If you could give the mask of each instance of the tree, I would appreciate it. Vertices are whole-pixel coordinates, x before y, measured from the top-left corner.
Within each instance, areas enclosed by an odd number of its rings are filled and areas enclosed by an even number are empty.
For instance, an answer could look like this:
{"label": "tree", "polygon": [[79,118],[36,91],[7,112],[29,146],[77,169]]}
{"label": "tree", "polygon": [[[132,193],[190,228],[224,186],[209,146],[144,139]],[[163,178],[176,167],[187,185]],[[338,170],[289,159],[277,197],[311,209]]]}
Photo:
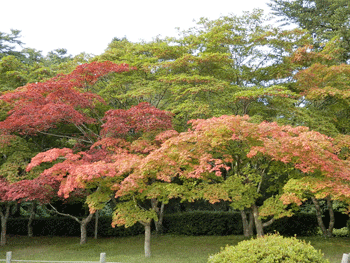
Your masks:
{"label": "tree", "polygon": [[350,45],[349,47],[350,37],[349,30],[350,6],[348,0],[296,0],[292,1],[288,0],[271,0],[271,4],[268,4],[274,12],[272,14],[283,17],[282,21],[294,23],[300,27],[307,30],[313,34],[316,46],[319,47],[323,42],[328,41],[335,37],[339,37],[341,40],[341,46],[344,50],[342,57],[342,62],[346,62],[350,57]]}
{"label": "tree", "polygon": [[0,92],[11,90],[24,85],[27,83],[27,78],[25,70],[25,65],[22,64],[19,59],[14,56],[6,56],[1,58],[0,63]]}
{"label": "tree", "polygon": [[[285,204],[295,204],[300,205],[307,200],[311,199],[315,207],[317,219],[319,225],[325,237],[332,237],[335,221],[332,201],[334,200],[343,202],[349,206],[349,183],[346,177],[348,172],[349,160],[350,135],[337,135],[332,142],[332,151],[338,158],[344,161],[344,168],[338,167],[338,170],[342,172],[341,176],[342,176],[341,180],[332,176],[326,176],[319,173],[312,176],[307,176],[290,180],[284,187],[284,192],[282,199]],[[329,213],[330,219],[328,226],[326,226],[322,219],[323,215],[320,205],[319,199],[324,199],[326,202],[326,206]]]}
{"label": "tree", "polygon": [[187,127],[187,120],[201,118],[208,118],[224,114],[259,115],[261,119],[273,119],[282,115],[287,116],[294,110],[295,94],[286,88],[272,85],[282,83],[289,79],[299,65],[291,63],[290,58],[296,47],[311,43],[310,37],[302,30],[283,30],[266,25],[266,20],[261,10],[255,10],[250,13],[245,13],[241,16],[224,16],[215,20],[201,19],[195,27],[179,33],[179,38],[156,39],[148,43],[131,43],[125,39],[111,43],[104,54],[95,58],[100,61],[109,60],[119,63],[127,63],[138,68],[137,71],[119,75],[103,89],[96,91],[102,96],[106,96],[113,107],[123,108],[146,101],[157,107],[175,113],[174,122],[176,131],[185,131]]}
{"label": "tree", "polygon": [[[38,154],[27,167],[27,171],[43,163],[52,162],[63,157],[64,161],[56,164],[42,173],[41,177],[52,177],[59,181],[59,189],[58,194],[66,198],[72,193],[80,189],[84,189],[90,192],[86,201],[90,206],[90,216],[97,210],[101,209],[114,195],[119,184],[124,180],[128,180],[128,176],[137,166],[141,159],[159,146],[152,138],[161,131],[171,128],[171,113],[159,110],[146,103],[142,103],[127,110],[113,110],[107,111],[105,115],[101,133],[102,138],[91,146],[89,150],[76,153],[71,149],[66,148],[60,149],[53,149]],[[138,222],[145,226],[145,252],[146,256],[150,256],[150,230],[152,219],[157,220],[157,216],[156,211],[158,207],[156,200],[150,201],[151,205],[150,211],[144,212],[139,207],[145,205],[143,196],[135,193],[128,196],[116,196],[118,202],[117,207],[117,217],[121,217],[126,218],[123,224],[127,227]],[[133,204],[137,204],[136,211]],[[126,210],[129,214],[124,214]]]}
{"label": "tree", "polygon": [[[203,198],[212,202],[223,200],[230,201],[233,207],[237,209],[252,208],[256,230],[259,236],[263,235],[263,228],[273,222],[276,218],[292,215],[292,211],[282,204],[280,197],[283,192],[283,187],[290,179],[308,176],[316,177],[320,174],[327,178],[331,178],[335,183],[341,183],[345,188],[348,183],[347,177],[350,173],[350,167],[348,163],[338,158],[334,151],[331,138],[303,127],[280,126],[275,123],[263,122],[259,124],[249,122],[249,117],[229,116],[223,116],[204,120],[195,120],[191,121],[193,128],[187,132],[183,132],[163,143],[160,149],[152,152],[143,160],[139,170],[129,177],[134,179],[123,183],[130,190],[140,191],[140,185],[144,185],[145,179],[154,177],[164,182],[179,182],[178,186],[166,186],[169,196],[192,200]],[[261,216],[272,218],[264,224],[261,220]],[[150,192],[151,194],[161,197],[161,193]]]}
{"label": "tree", "polygon": [[6,245],[6,227],[10,209],[17,200],[18,202],[17,196],[12,194],[12,193],[20,191],[26,191],[27,187],[18,187],[17,182],[29,179],[34,175],[25,173],[25,169],[30,160],[30,158],[36,154],[36,147],[25,140],[17,136],[4,134],[0,133],[0,180],[1,184],[0,199],[1,232],[1,245]]}
{"label": "tree", "polygon": [[[13,144],[13,139],[11,144],[2,149],[16,150],[15,154],[10,155],[4,152],[2,158],[6,162],[1,166],[7,169],[6,173],[15,177],[18,183],[9,185],[11,187],[29,185],[33,187],[26,186],[27,191],[13,189],[4,197],[4,201],[35,200],[41,200],[34,186],[39,187],[37,181],[24,180],[31,173],[26,173],[22,166],[26,165],[35,154],[31,151],[21,163],[22,167],[16,167],[16,162],[10,158],[16,156],[20,159],[22,153],[26,151],[26,147],[29,141],[33,148],[38,152],[48,147],[67,145],[71,147],[76,146],[80,143],[90,145],[94,143],[96,139],[93,129],[98,132],[99,126],[93,117],[99,117],[99,111],[95,109],[98,103],[103,104],[103,100],[98,96],[83,90],[93,85],[101,77],[112,72],[117,72],[129,70],[128,65],[119,65],[109,62],[100,63],[84,64],[77,67],[72,73],[64,75],[59,75],[45,82],[31,83],[12,91],[3,94],[0,99],[5,109],[9,108],[9,112],[0,123],[0,130],[3,138],[12,138],[10,134],[17,134],[16,140],[23,142],[17,144],[17,149]],[[32,173],[30,179],[35,178],[40,173]],[[9,177],[7,176],[6,182],[9,183]],[[43,179],[45,183],[48,179]],[[51,190],[55,189],[53,185]]]}
{"label": "tree", "polygon": [[[95,141],[93,138],[96,134],[84,124],[93,124],[97,120],[82,111],[93,110],[98,102],[103,103],[102,98],[95,94],[83,91],[92,85],[101,77],[111,72],[121,72],[130,70],[128,65],[118,65],[110,62],[96,63],[84,64],[77,67],[72,73],[65,75],[60,75],[42,83],[31,83],[17,89],[15,91],[6,93],[0,97],[0,100],[13,105],[12,109],[5,120],[0,123],[0,129],[8,133],[14,132],[18,132],[22,134],[32,134],[45,133],[50,129],[57,127],[57,123],[65,123],[73,125],[84,137],[82,140],[91,144]],[[66,137],[65,135],[55,135],[57,136]]]}
{"label": "tree", "polygon": [[17,57],[21,57],[21,56],[20,52],[15,50],[16,48],[17,47],[23,45],[23,41],[19,40],[21,31],[17,30],[11,29],[11,33],[8,33],[0,32],[0,59],[5,56],[12,55],[16,56]]}

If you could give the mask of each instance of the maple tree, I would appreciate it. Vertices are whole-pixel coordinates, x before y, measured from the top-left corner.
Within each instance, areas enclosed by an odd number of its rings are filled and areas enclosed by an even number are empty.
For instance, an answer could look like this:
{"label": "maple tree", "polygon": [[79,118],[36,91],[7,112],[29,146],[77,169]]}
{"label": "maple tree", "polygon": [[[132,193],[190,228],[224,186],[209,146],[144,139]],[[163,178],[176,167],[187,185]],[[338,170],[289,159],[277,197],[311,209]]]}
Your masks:
{"label": "maple tree", "polygon": [[[43,163],[50,163],[63,157],[64,160],[43,171],[39,177],[54,177],[59,183],[58,195],[68,198],[73,193],[78,190],[85,190],[90,191],[86,200],[90,208],[90,215],[104,206],[114,196],[119,184],[124,180],[129,181],[128,176],[138,165],[142,159],[152,151],[158,148],[160,143],[154,137],[160,132],[171,128],[172,113],[159,110],[147,103],[142,103],[127,110],[111,110],[107,111],[104,118],[101,133],[102,138],[92,145],[88,150],[75,153],[73,149],[65,148],[60,149],[56,148],[40,153],[32,159],[26,170],[29,171]],[[127,196],[116,196],[118,202],[116,212],[118,217],[122,217],[126,220],[123,224],[130,227],[130,219],[134,223],[139,222],[145,226],[145,255],[150,254],[150,230],[152,219],[157,220],[157,216],[155,211],[159,211],[157,200],[151,200],[152,208],[146,214],[141,210],[129,205],[136,203],[141,206],[143,197],[137,194]],[[172,132],[164,134],[163,137],[171,136]],[[129,214],[123,214],[126,208]]]}
{"label": "maple tree", "polygon": [[[13,91],[5,93],[0,96],[0,100],[11,107],[6,118],[0,122],[0,130],[7,133],[17,133],[23,135],[37,135],[32,137],[33,141],[37,138],[42,141],[41,135],[47,139],[51,136],[67,140],[73,139],[75,143],[79,142],[92,145],[98,138],[99,123],[102,117],[100,111],[96,106],[104,103],[103,99],[97,95],[86,91],[89,87],[93,85],[102,77],[111,72],[121,72],[131,70],[126,64],[118,65],[111,62],[95,63],[79,65],[72,73],[64,75],[59,75],[45,82],[30,83]],[[42,148],[48,147],[43,144]]]}
{"label": "maple tree", "polygon": [[309,66],[295,75],[296,82],[293,84],[293,88],[303,96],[303,110],[308,112],[311,117],[298,120],[313,129],[314,129],[333,136],[340,134],[349,134],[349,126],[347,121],[349,109],[349,80],[348,76],[349,70],[349,65],[339,63],[338,56],[339,42],[335,39],[328,43],[322,52],[316,52],[309,47],[309,52],[304,48],[297,53],[294,58],[295,63],[303,63],[303,61],[309,61]]}
{"label": "maple tree", "polygon": [[[346,182],[350,173],[349,164],[340,159],[334,153],[331,138],[314,131],[310,131],[307,127],[280,126],[276,123],[263,122],[259,124],[249,122],[249,117],[231,116],[223,116],[204,120],[191,120],[192,127],[190,131],[181,133],[163,143],[160,149],[152,152],[143,160],[139,170],[129,177],[135,179],[123,183],[117,194],[138,189],[142,185],[146,188],[144,183],[146,177],[150,178],[154,177],[165,182],[173,182],[175,178],[188,183],[172,188],[166,185],[168,196],[179,197],[189,200],[203,198],[212,202],[217,202],[221,200],[231,201],[234,208],[241,210],[248,208],[252,209],[257,235],[263,235],[263,227],[269,225],[277,218],[284,216],[291,216],[292,212],[280,199],[284,185],[292,178],[311,176],[323,175],[337,182]],[[162,191],[150,191],[149,195],[161,195]],[[269,221],[263,223],[260,217],[272,217]]]}
{"label": "maple tree", "polygon": [[[348,118],[349,106],[349,81],[347,77],[348,69],[348,65],[343,63],[344,48],[340,37],[336,37],[323,44],[318,45],[320,46],[307,45],[296,50],[291,58],[291,62],[301,66],[300,70],[294,75],[294,82],[288,84],[289,88],[298,94],[300,100],[295,104],[297,108],[292,117],[288,119],[282,118],[288,123],[295,125],[303,125],[333,137],[337,142],[337,138],[341,138],[345,142],[349,132]],[[332,236],[332,230],[334,223],[334,214],[332,206],[332,202],[333,198],[337,200],[333,192],[330,188],[327,195],[317,194],[319,189],[315,188],[311,189],[306,179],[292,181],[288,186],[289,192],[294,189],[299,196],[304,196],[311,200],[315,207],[317,219],[324,236]],[[322,221],[322,213],[318,198],[324,199],[327,204],[327,209],[330,215],[330,222],[327,228]],[[327,177],[322,177],[318,179],[320,184],[328,182]],[[349,146],[343,144],[344,149]],[[333,152],[337,154],[339,150]],[[309,180],[315,180],[313,177]],[[300,189],[297,188],[299,184]]]}
{"label": "maple tree", "polygon": [[[2,148],[4,162],[1,167],[2,175],[10,185],[9,191],[4,199],[4,205],[10,206],[13,201],[31,200],[42,201],[43,194],[50,192],[51,199],[53,190],[58,187],[57,181],[53,180],[57,184],[47,184],[49,189],[44,189],[39,185],[45,185],[48,179],[40,177],[41,183],[34,177],[38,177],[39,171],[27,173],[24,168],[35,154],[43,149],[63,145],[72,147],[84,143],[91,146],[99,137],[98,133],[99,127],[98,118],[101,113],[96,109],[96,105],[105,103],[102,98],[92,93],[86,91],[91,87],[101,78],[112,72],[121,72],[131,70],[126,64],[118,65],[111,62],[93,63],[80,65],[69,74],[61,74],[44,82],[30,83],[13,91],[6,92],[0,96],[0,100],[3,106],[2,110],[8,110],[0,123],[1,137],[6,138],[17,138],[8,145]],[[7,153],[16,150],[12,155]],[[20,135],[15,136],[10,134]]]}

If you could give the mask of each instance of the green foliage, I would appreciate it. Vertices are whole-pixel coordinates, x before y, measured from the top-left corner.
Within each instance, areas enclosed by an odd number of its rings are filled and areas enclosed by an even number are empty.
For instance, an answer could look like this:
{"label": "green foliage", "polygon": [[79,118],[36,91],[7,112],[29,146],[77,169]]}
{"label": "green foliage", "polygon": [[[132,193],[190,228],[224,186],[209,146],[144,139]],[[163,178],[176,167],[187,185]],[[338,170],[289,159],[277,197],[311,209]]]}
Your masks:
{"label": "green foliage", "polygon": [[282,30],[267,24],[268,20],[260,9],[250,12],[246,12],[239,16],[233,15],[223,16],[215,20],[203,18],[198,21],[196,26],[180,33],[178,38],[157,39],[148,43],[133,43],[125,39],[113,41],[107,48],[105,53],[94,59],[112,61],[118,63],[127,63],[139,69],[132,72],[117,75],[104,86],[97,87],[95,91],[106,99],[113,108],[127,108],[140,102],[145,101],[161,109],[165,109],[174,113],[174,122],[176,131],[183,131],[187,129],[186,122],[191,119],[204,118],[226,114],[245,115],[261,115],[263,119],[270,120],[282,116],[287,119],[295,109],[295,94],[280,86],[272,86],[285,82],[300,65],[291,63],[290,57],[297,47],[311,43],[310,36],[301,30]]}
{"label": "green foliage", "polygon": [[350,52],[349,38],[350,40],[349,22],[350,6],[348,0],[296,0],[292,1],[288,0],[272,0],[270,4],[269,4],[275,15],[283,17],[282,21],[286,21],[288,23],[295,23],[300,27],[309,31],[314,34],[315,44],[319,46],[323,41],[328,41],[334,37],[337,36],[342,39],[341,46],[345,51],[343,54],[343,63],[350,58]]}
{"label": "green foliage", "polygon": [[11,33],[8,33],[0,32],[0,59],[5,56],[11,55],[20,56],[21,56],[20,52],[16,51],[15,52],[16,47],[21,46],[23,43],[19,40],[21,31],[17,30],[11,29]]}
{"label": "green foliage", "polygon": [[350,235],[350,220],[348,220],[347,223],[348,232]]}
{"label": "green foliage", "polygon": [[253,263],[260,262],[269,263],[286,262],[293,263],[304,262],[325,263],[330,262],[324,258],[322,253],[304,241],[297,240],[295,237],[285,238],[276,234],[269,235],[255,239],[240,242],[237,246],[228,246],[219,253],[209,258],[208,263],[215,263],[231,262],[240,263]]}
{"label": "green foliage", "polygon": [[[333,232],[332,233],[334,237],[348,237],[349,235],[349,231],[347,227],[342,227],[344,228],[337,229],[333,229]],[[320,230],[318,234],[321,236],[325,236],[324,235],[321,230]]]}
{"label": "green foliage", "polygon": [[1,176],[5,177],[10,183],[14,182],[19,181],[23,179],[31,179],[39,174],[33,173],[26,173],[25,169],[32,157],[34,157],[38,150],[33,144],[28,142],[23,138],[17,136],[3,135],[0,134],[0,170]]}

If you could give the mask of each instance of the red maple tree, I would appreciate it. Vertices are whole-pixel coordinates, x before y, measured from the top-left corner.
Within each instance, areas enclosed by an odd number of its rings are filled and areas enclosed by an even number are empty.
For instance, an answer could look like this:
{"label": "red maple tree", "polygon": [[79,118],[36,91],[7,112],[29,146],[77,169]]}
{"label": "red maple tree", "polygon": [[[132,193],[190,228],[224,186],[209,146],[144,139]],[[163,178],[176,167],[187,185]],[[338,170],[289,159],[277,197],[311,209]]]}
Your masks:
{"label": "red maple tree", "polygon": [[[91,189],[92,191],[88,197],[87,201],[90,207],[90,214],[92,214],[112,198],[120,182],[127,180],[127,176],[135,169],[142,159],[155,149],[159,148],[161,141],[175,133],[173,132],[168,132],[156,138],[154,136],[160,132],[171,128],[171,122],[172,114],[158,109],[147,103],[142,103],[127,110],[112,110],[108,111],[103,119],[105,122],[102,126],[102,138],[92,145],[88,150],[75,153],[73,149],[66,148],[60,149],[55,148],[41,153],[34,157],[31,162],[27,167],[28,172],[35,167],[43,163],[50,163],[60,158],[64,161],[55,164],[50,168],[45,170],[40,176],[40,178],[54,177],[59,183],[58,195],[67,198],[73,193],[78,190],[85,189]],[[145,229],[150,230],[151,218],[144,222],[143,218],[134,217],[138,221],[145,225]]]}
{"label": "red maple tree", "polygon": [[131,68],[126,64],[119,65],[108,61],[105,62],[95,62],[78,66],[72,73],[65,75],[59,75],[45,82],[34,83],[30,83],[13,91],[3,94],[0,99],[14,106],[8,113],[8,117],[4,121],[0,122],[0,130],[7,133],[18,132],[21,134],[34,134],[46,131],[51,128],[55,128],[58,123],[69,123],[74,125],[87,136],[88,132],[84,127],[84,124],[96,123],[96,119],[86,114],[82,109],[93,109],[97,103],[104,103],[103,99],[99,96],[93,93],[84,91],[89,86],[97,82],[99,78],[113,72],[124,72],[135,68]]}

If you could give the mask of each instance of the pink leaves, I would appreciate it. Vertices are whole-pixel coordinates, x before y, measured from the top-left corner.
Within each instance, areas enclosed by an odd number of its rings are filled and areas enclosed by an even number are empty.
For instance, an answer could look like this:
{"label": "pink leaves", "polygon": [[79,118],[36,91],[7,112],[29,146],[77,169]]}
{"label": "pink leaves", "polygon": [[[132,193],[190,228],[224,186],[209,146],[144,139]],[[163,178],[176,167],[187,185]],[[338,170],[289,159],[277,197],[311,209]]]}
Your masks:
{"label": "pink leaves", "polygon": [[37,166],[44,162],[51,162],[55,160],[60,157],[65,156],[70,153],[72,153],[72,150],[68,148],[59,149],[55,148],[44,152],[42,152],[38,154],[34,157],[32,158],[31,163],[27,166],[26,170],[27,172],[29,171],[36,166]]}
{"label": "pink leaves", "polygon": [[107,136],[120,136],[142,132],[162,131],[170,129],[172,126],[171,119],[172,121],[172,113],[160,110],[152,106],[149,103],[145,102],[126,110],[110,110],[106,112],[104,119],[107,122],[103,125],[103,129],[102,133]]}

